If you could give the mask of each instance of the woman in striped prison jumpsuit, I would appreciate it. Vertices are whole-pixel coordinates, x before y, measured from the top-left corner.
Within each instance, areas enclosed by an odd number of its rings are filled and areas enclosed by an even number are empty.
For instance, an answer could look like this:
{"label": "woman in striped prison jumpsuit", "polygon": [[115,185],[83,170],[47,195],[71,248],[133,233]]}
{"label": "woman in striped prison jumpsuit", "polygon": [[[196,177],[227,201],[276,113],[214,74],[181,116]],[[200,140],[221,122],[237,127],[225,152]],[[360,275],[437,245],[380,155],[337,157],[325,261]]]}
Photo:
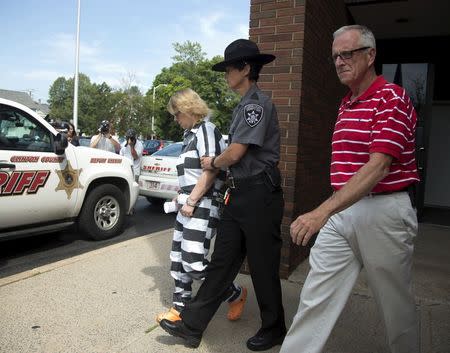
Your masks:
{"label": "woman in striped prison jumpsuit", "polygon": [[[183,308],[185,302],[191,299],[193,279],[200,280],[204,278],[208,261],[207,257],[211,241],[215,234],[219,216],[218,209],[221,200],[218,199],[218,191],[222,188],[225,178],[224,170],[205,171],[201,169],[200,156],[218,156],[226,147],[223,137],[215,125],[207,118],[210,112],[207,105],[196,92],[188,88],[176,92],[170,99],[167,107],[177,123],[184,129],[183,144],[182,152],[179,158],[177,169],[180,192],[184,197],[176,198],[186,200],[179,210],[176,219],[171,254],[171,274],[175,282],[175,289],[173,295],[173,307],[168,311],[157,316],[158,323],[163,319],[174,321],[180,320],[179,313]],[[233,321],[239,319],[242,313],[248,290],[233,283],[229,289],[229,294],[226,300],[229,304],[228,319]]]}

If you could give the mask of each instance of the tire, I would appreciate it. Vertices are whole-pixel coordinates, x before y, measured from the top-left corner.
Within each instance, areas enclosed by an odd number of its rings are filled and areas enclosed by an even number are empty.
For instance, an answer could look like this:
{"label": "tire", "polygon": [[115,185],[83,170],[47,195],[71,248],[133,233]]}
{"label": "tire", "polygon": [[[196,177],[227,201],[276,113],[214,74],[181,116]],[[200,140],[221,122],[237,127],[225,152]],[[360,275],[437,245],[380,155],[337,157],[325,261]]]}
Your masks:
{"label": "tire", "polygon": [[146,196],[147,201],[153,205],[158,206],[162,205],[166,200],[164,199],[154,197]]}
{"label": "tire", "polygon": [[121,233],[124,224],[126,211],[126,201],[124,195],[118,187],[112,184],[104,184],[96,187],[88,194],[83,205],[78,222],[81,230],[87,235],[94,240],[104,240],[115,236]]}

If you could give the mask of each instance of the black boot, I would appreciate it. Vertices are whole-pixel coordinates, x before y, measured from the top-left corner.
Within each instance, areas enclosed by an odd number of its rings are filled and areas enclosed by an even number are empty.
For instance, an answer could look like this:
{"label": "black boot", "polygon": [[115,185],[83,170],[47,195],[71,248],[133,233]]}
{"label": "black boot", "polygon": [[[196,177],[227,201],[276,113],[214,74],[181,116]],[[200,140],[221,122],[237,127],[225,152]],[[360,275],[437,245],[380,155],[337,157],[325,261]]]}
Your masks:
{"label": "black boot", "polygon": [[262,351],[267,350],[273,347],[273,346],[282,344],[283,341],[286,334],[286,331],[279,332],[279,330],[273,331],[267,331],[265,332],[261,330],[255,335],[247,340],[247,349],[254,351]]}
{"label": "black boot", "polygon": [[183,338],[186,342],[185,343],[187,347],[197,348],[200,344],[202,337],[202,332],[197,331],[187,327],[182,320],[174,321],[174,322],[164,319],[160,321],[160,326],[167,332],[173,336],[179,337]]}

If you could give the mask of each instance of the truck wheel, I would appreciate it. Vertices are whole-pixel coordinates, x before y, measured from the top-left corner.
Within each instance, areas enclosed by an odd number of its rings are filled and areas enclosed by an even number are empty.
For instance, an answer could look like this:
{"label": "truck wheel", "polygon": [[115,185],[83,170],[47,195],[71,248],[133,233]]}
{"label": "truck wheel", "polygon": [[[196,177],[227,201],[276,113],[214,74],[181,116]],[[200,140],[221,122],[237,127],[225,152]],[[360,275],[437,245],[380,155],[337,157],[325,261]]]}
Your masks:
{"label": "truck wheel", "polygon": [[79,225],[82,231],[95,240],[104,240],[118,235],[122,230],[125,218],[126,210],[126,202],[123,194],[118,187],[112,184],[104,184],[96,187],[91,191],[85,200],[79,219]]}

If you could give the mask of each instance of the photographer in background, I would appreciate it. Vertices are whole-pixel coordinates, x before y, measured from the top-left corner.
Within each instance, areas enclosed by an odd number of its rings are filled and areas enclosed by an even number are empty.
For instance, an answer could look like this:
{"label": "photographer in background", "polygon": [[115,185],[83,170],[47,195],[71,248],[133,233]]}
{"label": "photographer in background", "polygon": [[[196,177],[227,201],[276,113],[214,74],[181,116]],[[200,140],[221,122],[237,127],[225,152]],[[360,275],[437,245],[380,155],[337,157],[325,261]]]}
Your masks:
{"label": "photographer in background", "polygon": [[133,162],[133,166],[135,179],[137,183],[140,173],[140,166],[143,153],[143,145],[141,141],[137,140],[136,135],[136,131],[133,129],[128,129],[126,133],[126,139],[123,145],[120,150],[120,155],[127,157],[131,161]]}
{"label": "photographer in background", "polygon": [[111,133],[111,125],[108,120],[103,120],[100,124],[97,135],[95,135],[91,138],[90,147],[104,150],[116,153],[120,150],[120,146],[119,142],[114,139]]}

